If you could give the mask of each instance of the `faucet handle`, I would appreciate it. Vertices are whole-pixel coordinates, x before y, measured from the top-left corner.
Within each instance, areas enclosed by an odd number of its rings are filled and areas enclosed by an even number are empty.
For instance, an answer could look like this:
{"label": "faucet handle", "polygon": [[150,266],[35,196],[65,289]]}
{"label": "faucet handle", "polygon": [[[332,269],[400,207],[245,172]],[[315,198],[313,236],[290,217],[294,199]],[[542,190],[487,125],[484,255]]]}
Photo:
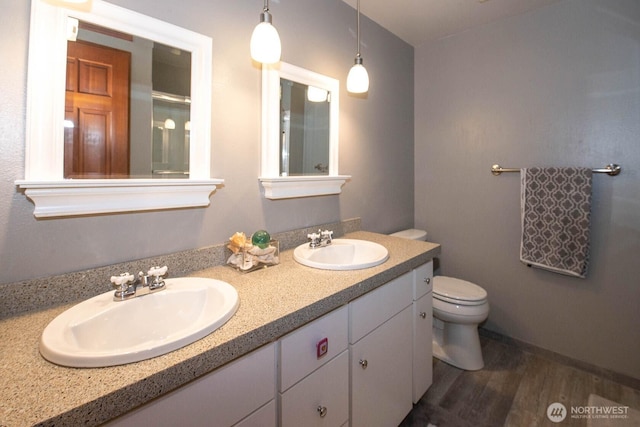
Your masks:
{"label": "faucet handle", "polygon": [[149,276],[153,276],[157,278],[156,279],[160,276],[164,276],[167,272],[168,268],[167,266],[159,267],[160,266],[157,266],[150,268],[147,273]]}
{"label": "faucet handle", "polygon": [[165,284],[164,280],[160,277],[163,276],[167,273],[168,267],[166,266],[161,267],[157,266],[149,269],[147,275],[155,277],[152,283],[148,283],[149,289],[152,291],[164,288]]}
{"label": "faucet handle", "polygon": [[320,234],[318,233],[309,233],[311,234],[307,234],[307,238],[313,240],[317,240],[320,236]]}
{"label": "faucet handle", "polygon": [[110,280],[114,287],[115,288],[123,291],[127,289],[129,283],[133,281],[134,279],[134,275],[127,272],[123,273],[118,276],[111,276]]}

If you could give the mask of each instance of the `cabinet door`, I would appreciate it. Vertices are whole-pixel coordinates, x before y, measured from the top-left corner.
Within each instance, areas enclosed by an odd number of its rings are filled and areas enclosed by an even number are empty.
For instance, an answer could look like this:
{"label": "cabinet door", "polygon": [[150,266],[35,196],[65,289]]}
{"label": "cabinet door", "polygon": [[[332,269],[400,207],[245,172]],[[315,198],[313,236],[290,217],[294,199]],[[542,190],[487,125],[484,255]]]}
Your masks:
{"label": "cabinet door", "polygon": [[414,344],[413,349],[413,403],[417,403],[419,399],[423,396],[432,383],[432,369],[433,364],[432,359],[432,293],[429,292],[413,303],[413,340]]}
{"label": "cabinet door", "polygon": [[374,330],[355,344],[350,349],[352,407],[351,412],[351,427],[386,427],[398,425],[412,408],[412,306],[409,306]]}
{"label": "cabinet door", "polygon": [[281,427],[287,427],[342,426],[349,418],[349,388],[348,375],[349,365],[348,350],[345,351],[301,381],[293,386],[281,396]]}
{"label": "cabinet door", "polygon": [[[170,427],[188,424],[215,427],[227,427],[236,423],[275,398],[275,344],[270,344],[216,370],[113,421],[106,425],[111,426],[130,426],[134,427],[145,426]],[[275,425],[275,416],[273,422],[263,426]]]}
{"label": "cabinet door", "polygon": [[414,289],[413,298],[414,301],[417,300],[426,294],[432,291],[433,269],[433,261],[429,261],[413,270]]}

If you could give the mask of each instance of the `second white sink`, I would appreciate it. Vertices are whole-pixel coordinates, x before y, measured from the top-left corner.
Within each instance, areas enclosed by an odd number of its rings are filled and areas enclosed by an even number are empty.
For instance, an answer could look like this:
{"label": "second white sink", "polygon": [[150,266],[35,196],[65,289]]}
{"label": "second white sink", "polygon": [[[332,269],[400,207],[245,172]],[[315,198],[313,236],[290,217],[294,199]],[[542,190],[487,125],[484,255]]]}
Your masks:
{"label": "second white sink", "polygon": [[306,266],[320,269],[333,270],[352,270],[369,268],[381,264],[389,258],[388,251],[385,247],[377,243],[358,239],[333,239],[331,244],[327,246],[316,248],[310,248],[308,243],[299,246],[294,249],[294,259],[299,263]]}
{"label": "second white sink", "polygon": [[239,305],[238,294],[234,287],[225,282],[214,279],[192,277],[165,279],[166,290],[120,302],[113,301],[113,291],[107,292],[77,304],[55,318],[45,329],[41,337],[40,352],[44,358],[59,365],[75,367],[102,367],[130,363],[158,356],[180,348],[206,336],[221,326],[234,315]]}

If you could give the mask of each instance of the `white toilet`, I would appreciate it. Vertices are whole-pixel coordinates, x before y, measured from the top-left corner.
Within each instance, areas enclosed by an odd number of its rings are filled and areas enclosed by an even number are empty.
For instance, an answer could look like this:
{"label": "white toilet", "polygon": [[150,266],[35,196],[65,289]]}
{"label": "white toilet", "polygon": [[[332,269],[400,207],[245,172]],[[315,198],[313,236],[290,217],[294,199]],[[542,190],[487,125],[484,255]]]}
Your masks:
{"label": "white toilet", "polygon": [[[482,369],[484,365],[478,333],[477,326],[487,318],[489,311],[489,304],[487,298],[487,292],[479,286],[470,282],[446,276],[435,276],[433,280],[433,356],[456,367],[466,370],[477,370]],[[391,234],[393,236],[426,241],[427,231],[415,229],[409,229]]]}

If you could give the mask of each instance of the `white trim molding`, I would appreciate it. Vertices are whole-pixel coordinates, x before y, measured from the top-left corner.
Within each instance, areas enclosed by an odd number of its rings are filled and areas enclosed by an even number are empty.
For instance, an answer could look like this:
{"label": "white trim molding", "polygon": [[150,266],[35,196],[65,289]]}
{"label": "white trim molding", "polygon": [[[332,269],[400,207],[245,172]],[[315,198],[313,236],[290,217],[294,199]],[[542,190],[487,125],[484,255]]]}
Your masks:
{"label": "white trim molding", "polygon": [[[209,206],[209,197],[224,180],[210,178],[211,144],[211,101],[212,41],[209,37],[100,0],[93,0],[91,11],[85,12],[53,6],[42,0],[32,0],[27,85],[27,105],[24,179],[14,182],[35,204],[34,216],[49,217]],[[191,120],[189,164],[189,177],[185,179],[64,179],[64,130],[63,126],[65,93],[67,21],[69,17],[145,38],[191,52]]]}
{"label": "white trim molding", "polygon": [[335,176],[299,176],[277,177],[261,177],[259,178],[264,188],[265,198],[272,199],[282,199],[325,195],[340,194],[342,190],[342,186],[351,178],[347,175],[337,175]]}
{"label": "white trim molding", "polygon": [[224,181],[220,179],[201,180],[167,179],[130,180],[126,179],[113,179],[109,180],[74,180],[52,181],[19,181],[15,182],[24,190],[26,196],[35,203],[34,217],[40,218],[100,214],[134,211],[139,211],[193,207],[207,207],[210,203],[209,197]]}
{"label": "white trim molding", "polygon": [[[334,79],[281,61],[278,65],[262,65],[262,129],[261,176],[259,180],[264,188],[264,197],[270,199],[279,199],[325,195],[340,194],[344,185],[351,176],[338,174],[339,155],[339,81]],[[280,176],[280,82],[281,78],[327,90],[331,95],[330,120],[329,168],[327,175]]]}

